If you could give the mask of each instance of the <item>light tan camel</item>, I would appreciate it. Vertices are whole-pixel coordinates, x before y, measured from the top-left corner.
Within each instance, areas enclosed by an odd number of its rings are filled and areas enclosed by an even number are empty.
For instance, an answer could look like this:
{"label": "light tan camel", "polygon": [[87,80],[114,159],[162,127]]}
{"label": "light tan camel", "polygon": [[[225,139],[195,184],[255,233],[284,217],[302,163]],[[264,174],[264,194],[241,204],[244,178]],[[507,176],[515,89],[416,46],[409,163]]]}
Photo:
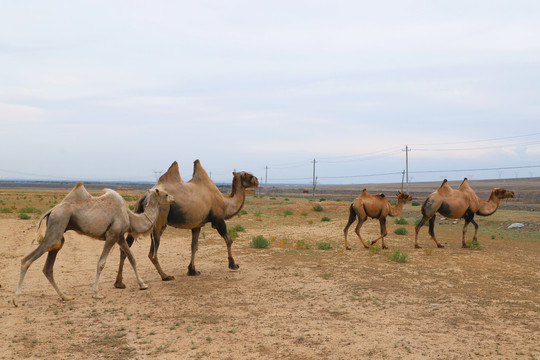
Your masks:
{"label": "light tan camel", "polygon": [[347,250],[351,250],[347,241],[349,226],[358,218],[358,221],[355,232],[365,248],[369,248],[368,244],[365,243],[360,234],[360,230],[363,224],[369,218],[379,219],[381,236],[371,242],[371,244],[375,244],[380,238],[382,241],[382,246],[385,250],[387,247],[383,239],[387,235],[386,222],[386,216],[396,217],[400,213],[405,203],[413,199],[412,197],[401,191],[397,192],[398,201],[397,205],[393,206],[387,201],[384,194],[371,194],[365,188],[360,195],[353,201],[350,207],[350,213],[348,222],[344,229],[345,247]]}
{"label": "light tan camel", "polygon": [[[239,213],[245,202],[245,188],[258,186],[258,178],[246,172],[233,172],[232,189],[230,195],[223,195],[210,178],[197,159],[194,163],[193,178],[188,182],[184,182],[180,176],[177,161],[173,163],[164,175],[160,177],[154,188],[163,189],[175,197],[175,202],[166,209],[162,209],[151,236],[152,240],[150,250],[148,255],[164,282],[175,278],[166,274],[162,269],[159,263],[157,253],[160,242],[160,238],[167,225],[183,229],[191,229],[192,234],[191,251],[191,261],[188,267],[188,275],[193,276],[201,274],[195,267],[195,255],[198,249],[198,240],[201,228],[209,221],[226,242],[228,253],[229,268],[235,270],[239,267],[235,262],[232,256],[231,247],[233,241],[228,233],[225,221]],[[122,273],[125,254],[121,253],[118,275],[115,284],[118,289],[126,287],[122,282]],[[138,202],[135,212],[141,212],[146,206],[147,198],[145,194]],[[128,234],[127,241],[130,246],[133,240]]]}
{"label": "light tan camel", "polygon": [[[93,298],[102,298],[98,291],[99,278],[107,257],[114,244],[118,243],[122,249],[127,255],[135,273],[140,289],[146,289],[147,286],[137,272],[136,262],[127,244],[124,236],[126,232],[137,236],[151,231],[158,216],[159,208],[162,204],[170,204],[174,202],[174,198],[163,191],[154,188],[148,192],[148,205],[143,214],[135,214],[129,210],[123,198],[116,192],[107,188],[102,196],[94,197],[87,192],[82,182],[78,182],[69,194],[58,204],[41,217],[38,228],[38,238],[39,244],[37,248],[21,260],[21,270],[18,288],[13,303],[16,307],[26,272],[32,263],[47,251],[48,253],[43,272],[58,294],[64,300],[71,300],[72,298],[64,295],[59,289],[53,277],[53,267],[58,252],[62,247],[65,241],[63,234],[69,229],[96,239],[106,241],[97,265],[97,272],[93,290]],[[46,228],[45,235],[41,239],[41,221],[46,218]]]}
{"label": "light tan camel", "polygon": [[491,215],[498,209],[501,199],[514,198],[514,192],[500,188],[494,188],[491,193],[487,202],[479,198],[471,187],[466,177],[456,191],[451,188],[446,179],[436,191],[429,195],[423,204],[421,209],[423,217],[419,223],[415,228],[415,248],[421,248],[418,244],[418,232],[425,222],[429,220],[429,233],[439,249],[445,247],[437,241],[434,232],[434,225],[437,212],[446,217],[452,219],[465,219],[465,222],[462,233],[462,248],[470,247],[464,242],[468,224],[472,223],[476,229],[473,237],[473,241],[477,241],[478,224],[474,220],[474,215],[485,216]]}

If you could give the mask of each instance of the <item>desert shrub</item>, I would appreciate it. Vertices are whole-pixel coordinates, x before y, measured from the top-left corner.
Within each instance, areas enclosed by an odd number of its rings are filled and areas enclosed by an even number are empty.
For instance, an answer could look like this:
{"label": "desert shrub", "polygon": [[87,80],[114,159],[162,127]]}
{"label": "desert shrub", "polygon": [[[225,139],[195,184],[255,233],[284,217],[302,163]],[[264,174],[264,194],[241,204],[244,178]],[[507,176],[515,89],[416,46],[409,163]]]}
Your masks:
{"label": "desert shrub", "polygon": [[477,250],[483,250],[483,248],[482,248],[477,240],[473,240],[471,241],[467,241],[466,243],[470,249]]}
{"label": "desert shrub", "polygon": [[338,198],[334,200],[337,202],[341,202],[342,200]]}
{"label": "desert shrub", "polygon": [[325,216],[321,218],[321,221],[331,221],[331,219],[329,217]]}
{"label": "desert shrub", "polygon": [[230,237],[233,239],[234,239],[238,237],[238,234],[235,228],[234,227],[232,228],[228,228],[228,232]]}
{"label": "desert shrub", "polygon": [[321,243],[317,243],[317,247],[321,250],[328,250],[332,248],[331,244],[326,242],[319,242]]}
{"label": "desert shrub", "polygon": [[292,215],[295,213],[291,210],[289,209],[285,209],[287,210],[284,210],[283,214],[286,216],[288,215]]}
{"label": "desert shrub", "polygon": [[272,200],[276,200],[276,198],[275,197],[271,197],[268,199]]}
{"label": "desert shrub", "polygon": [[396,201],[392,201],[394,200],[390,201],[389,200],[389,204],[392,206],[396,206]]}
{"label": "desert shrub", "polygon": [[285,198],[284,200],[286,201],[290,201],[289,198]]}
{"label": "desert shrub", "polygon": [[381,251],[382,250],[380,246],[376,245],[375,246],[370,244],[369,249],[370,254],[372,255],[379,254]]}
{"label": "desert shrub", "polygon": [[425,247],[424,252],[426,255],[431,255],[433,250],[432,248],[426,248]]}
{"label": "desert shrub", "polygon": [[413,206],[419,206],[422,204],[420,202],[416,201],[412,201],[411,204]]}
{"label": "desert shrub", "polygon": [[28,214],[24,213],[20,213],[18,217],[21,219],[26,220],[30,219],[31,218]]}
{"label": "desert shrub", "polygon": [[129,209],[132,211],[134,211],[135,207],[134,205],[129,205]]}
{"label": "desert shrub", "polygon": [[13,209],[7,207],[5,208],[0,208],[0,213],[13,213]]}
{"label": "desert shrub", "polygon": [[317,204],[318,205],[313,206],[313,210],[319,212],[323,211],[323,209],[321,205]]}
{"label": "desert shrub", "polygon": [[238,232],[244,232],[245,230],[245,229],[242,225],[238,224],[237,223],[234,227],[234,229]]}
{"label": "desert shrub", "polygon": [[242,215],[246,215],[248,212],[245,210],[243,209],[239,212],[238,217],[241,217]]}
{"label": "desert shrub", "polygon": [[298,240],[295,245],[296,248],[299,249],[310,249],[308,248],[312,247],[303,240]]}
{"label": "desert shrub", "polygon": [[42,211],[38,209],[33,207],[24,207],[19,210],[20,213],[35,213],[40,214],[41,212]]}
{"label": "desert shrub", "polygon": [[320,198],[319,201],[322,202],[327,200],[324,198]]}
{"label": "desert shrub", "polygon": [[400,250],[401,249],[395,249],[393,252],[387,255],[387,258],[393,261],[399,262],[400,263],[405,262],[408,255]]}
{"label": "desert shrub", "polygon": [[394,233],[400,235],[404,235],[408,234],[408,232],[404,227],[400,227],[396,229],[395,228]]}
{"label": "desert shrub", "polygon": [[259,235],[254,237],[253,236],[251,243],[250,242],[250,247],[257,248],[264,248],[268,247],[270,243],[266,238],[261,235]]}
{"label": "desert shrub", "polygon": [[257,217],[260,217],[262,215],[261,211],[257,211],[253,214]]}
{"label": "desert shrub", "polygon": [[306,215],[307,217],[308,213],[307,211],[303,211],[302,213],[301,211],[301,215],[305,217]]}
{"label": "desert shrub", "polygon": [[395,224],[403,225],[407,225],[408,223],[408,222],[405,218],[401,217],[397,217],[395,220]]}

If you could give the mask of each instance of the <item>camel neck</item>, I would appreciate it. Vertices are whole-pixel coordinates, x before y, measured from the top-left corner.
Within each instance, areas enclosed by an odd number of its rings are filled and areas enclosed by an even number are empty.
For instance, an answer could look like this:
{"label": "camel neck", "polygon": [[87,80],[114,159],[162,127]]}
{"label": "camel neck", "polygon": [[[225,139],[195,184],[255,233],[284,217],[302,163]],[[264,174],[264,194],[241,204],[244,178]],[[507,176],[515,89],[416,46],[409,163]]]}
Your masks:
{"label": "camel neck", "polygon": [[500,204],[500,199],[496,196],[494,195],[493,190],[491,194],[490,193],[490,197],[487,202],[479,198],[479,208],[477,212],[478,215],[483,216],[488,216],[493,214],[498,208]]}
{"label": "camel neck", "polygon": [[398,199],[398,203],[394,206],[390,206],[390,210],[389,215],[393,217],[394,217],[400,214],[405,203],[402,199]]}
{"label": "camel neck", "polygon": [[233,179],[231,191],[230,195],[224,197],[225,204],[226,206],[226,210],[225,219],[228,219],[236,215],[242,208],[244,204],[245,200],[245,190],[241,183],[239,177],[235,176]]}

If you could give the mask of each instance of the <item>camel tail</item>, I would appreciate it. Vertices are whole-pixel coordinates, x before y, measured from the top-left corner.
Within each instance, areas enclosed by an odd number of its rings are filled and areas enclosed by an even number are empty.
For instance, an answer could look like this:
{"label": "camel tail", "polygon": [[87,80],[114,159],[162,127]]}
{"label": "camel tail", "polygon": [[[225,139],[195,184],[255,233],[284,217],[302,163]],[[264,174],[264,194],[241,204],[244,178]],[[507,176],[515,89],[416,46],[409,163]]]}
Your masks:
{"label": "camel tail", "polygon": [[347,231],[350,225],[356,220],[356,216],[357,216],[353,206],[353,204],[351,204],[350,207],[350,212],[348,221],[346,226],[344,230],[345,231]]}
{"label": "camel tail", "polygon": [[36,231],[37,234],[36,239],[32,242],[33,244],[35,240],[36,241],[40,244],[43,239],[43,229],[41,226],[43,219],[47,218],[46,223],[48,223],[48,219],[51,213],[54,208],[52,209],[49,210],[49,211],[42,215],[39,221],[38,227]]}
{"label": "camel tail", "polygon": [[421,210],[422,215],[426,218],[431,211],[431,210],[433,203],[433,202],[429,196],[424,202],[422,205]]}

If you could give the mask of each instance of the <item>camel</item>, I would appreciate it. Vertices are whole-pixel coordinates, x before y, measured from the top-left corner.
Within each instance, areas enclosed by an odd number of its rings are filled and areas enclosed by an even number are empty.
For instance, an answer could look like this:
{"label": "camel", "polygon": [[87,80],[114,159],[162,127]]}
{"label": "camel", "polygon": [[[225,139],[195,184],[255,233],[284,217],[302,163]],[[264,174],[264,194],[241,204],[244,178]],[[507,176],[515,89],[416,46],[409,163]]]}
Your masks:
{"label": "camel", "polygon": [[[232,189],[230,195],[223,195],[210,178],[197,159],[194,163],[193,178],[186,183],[180,177],[178,165],[176,160],[158,180],[154,188],[163,189],[175,197],[175,203],[166,208],[162,209],[151,235],[151,244],[148,256],[156,268],[163,281],[174,280],[173,276],[167,275],[162,269],[159,263],[157,253],[160,243],[161,236],[168,225],[182,229],[190,229],[192,233],[191,250],[191,261],[188,267],[188,276],[200,275],[195,266],[195,255],[198,249],[198,240],[201,229],[206,223],[210,222],[227,244],[229,268],[235,270],[239,268],[232,257],[231,246],[233,241],[228,233],[225,221],[238,214],[243,207],[245,200],[245,188],[258,186],[258,179],[250,173],[244,172],[233,172]],[[125,254],[121,253],[119,268],[115,287],[124,288],[125,286],[122,282],[122,273]],[[138,202],[135,212],[143,212],[147,202],[147,195],[144,195]],[[127,241],[130,246],[134,240],[128,234]]]}
{"label": "camel", "polygon": [[[99,278],[107,257],[114,244],[118,243],[126,254],[134,270],[140,289],[144,290],[148,287],[137,272],[136,262],[127,244],[124,236],[126,232],[138,236],[150,232],[158,216],[159,208],[162,204],[170,204],[174,202],[174,198],[162,190],[152,189],[147,193],[148,205],[143,214],[136,214],[130,211],[121,195],[110,189],[105,189],[104,194],[98,197],[94,197],[88,193],[83,184],[80,180],[71,191],[61,202],[43,215],[39,221],[38,230],[38,247],[21,260],[21,269],[20,278],[13,304],[17,307],[17,301],[21,291],[24,278],[28,269],[33,262],[46,252],[48,253],[43,272],[62,300],[71,300],[72,298],[63,294],[57,286],[53,277],[53,267],[57,254],[64,244],[65,240],[63,234],[70,229],[79,233],[105,242],[97,267],[96,277],[93,289],[93,298],[104,298],[98,291]],[[41,223],[46,218],[46,227],[45,236],[41,235]]]}
{"label": "camel", "polygon": [[415,248],[421,248],[418,244],[418,232],[425,222],[429,220],[429,233],[439,249],[445,247],[437,241],[434,231],[435,219],[437,212],[449,219],[465,219],[465,222],[462,233],[462,248],[469,248],[465,241],[465,237],[468,224],[472,223],[476,229],[473,237],[473,241],[477,241],[478,224],[474,220],[474,215],[485,216],[491,215],[498,209],[501,199],[514,198],[514,192],[500,188],[494,188],[491,192],[489,199],[485,201],[479,198],[471,187],[467,178],[464,179],[460,186],[455,190],[451,188],[446,179],[437,190],[428,196],[424,202],[421,209],[423,217],[419,223],[415,228]]}
{"label": "camel", "polygon": [[345,247],[347,250],[351,250],[347,241],[349,226],[358,218],[358,223],[355,232],[365,248],[369,248],[368,244],[365,243],[360,234],[360,230],[364,222],[369,218],[379,219],[381,236],[370,243],[374,244],[381,238],[383,249],[388,249],[383,239],[387,235],[386,222],[386,216],[396,217],[400,213],[405,203],[413,198],[404,192],[398,190],[397,194],[398,200],[397,205],[393,206],[387,201],[384,194],[371,194],[365,188],[360,195],[353,201],[350,207],[350,213],[348,222],[344,229]]}

